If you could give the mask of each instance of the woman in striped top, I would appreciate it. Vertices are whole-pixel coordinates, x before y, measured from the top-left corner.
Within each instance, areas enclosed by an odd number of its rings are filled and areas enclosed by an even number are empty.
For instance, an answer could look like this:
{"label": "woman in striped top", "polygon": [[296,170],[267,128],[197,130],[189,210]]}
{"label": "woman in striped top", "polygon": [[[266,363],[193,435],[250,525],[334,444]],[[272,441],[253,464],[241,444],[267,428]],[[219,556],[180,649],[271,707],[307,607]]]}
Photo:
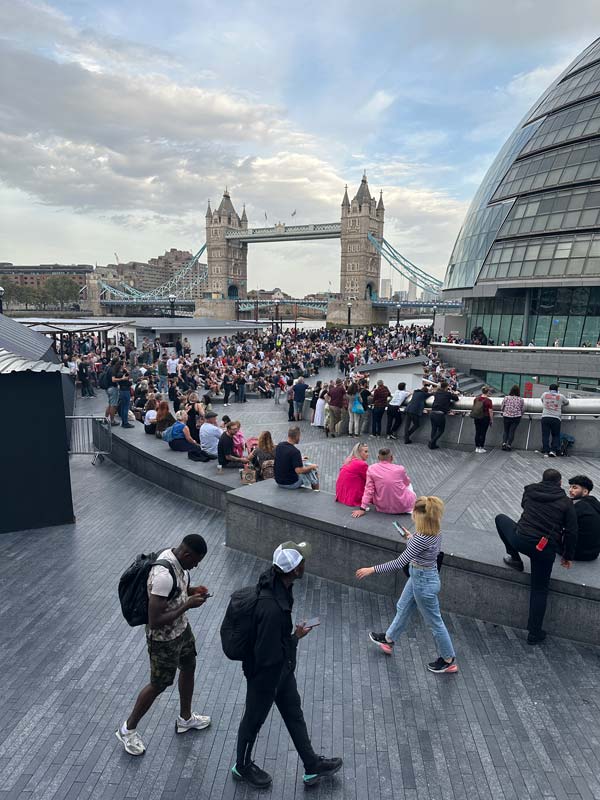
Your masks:
{"label": "woman in striped top", "polygon": [[406,627],[413,610],[417,608],[431,631],[438,649],[439,657],[427,665],[430,671],[438,673],[454,673],[458,671],[452,642],[440,612],[438,595],[440,590],[440,582],[437,560],[441,547],[441,522],[444,510],[443,500],[434,496],[424,496],[417,499],[412,516],[415,523],[415,535],[407,534],[407,547],[397,559],[380,565],[358,569],[355,576],[361,580],[370,575],[396,571],[408,565],[410,576],[398,601],[395,618],[385,633],[370,632],[369,637],[385,653],[389,655],[393,652],[394,643]]}

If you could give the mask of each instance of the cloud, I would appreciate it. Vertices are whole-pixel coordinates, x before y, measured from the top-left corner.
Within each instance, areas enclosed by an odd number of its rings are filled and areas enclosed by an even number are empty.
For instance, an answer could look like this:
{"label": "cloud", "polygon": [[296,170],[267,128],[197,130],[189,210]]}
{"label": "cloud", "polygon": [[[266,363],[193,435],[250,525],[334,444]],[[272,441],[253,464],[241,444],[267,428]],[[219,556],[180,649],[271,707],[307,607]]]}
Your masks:
{"label": "cloud", "polygon": [[363,107],[359,115],[360,119],[371,121],[377,118],[391,106],[395,100],[395,96],[387,91],[381,89],[376,91],[366,104]]}

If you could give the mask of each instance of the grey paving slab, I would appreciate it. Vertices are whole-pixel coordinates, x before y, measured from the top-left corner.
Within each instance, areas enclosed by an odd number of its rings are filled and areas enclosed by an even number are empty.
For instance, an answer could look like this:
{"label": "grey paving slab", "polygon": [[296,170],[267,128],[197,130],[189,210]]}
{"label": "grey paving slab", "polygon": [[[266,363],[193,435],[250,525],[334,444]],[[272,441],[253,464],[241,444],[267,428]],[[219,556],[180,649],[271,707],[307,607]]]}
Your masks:
{"label": "grey paving slab", "polygon": [[[232,783],[229,774],[245,692],[239,668],[221,655],[218,630],[230,590],[251,581],[264,565],[258,559],[224,548],[224,517],[132,476],[107,461],[93,468],[86,456],[71,460],[78,522],[74,526],[3,535],[0,580],[2,586],[0,663],[3,703],[0,718],[0,800],[86,798],[233,798],[254,798],[256,793]],[[308,576],[295,590],[297,616],[320,614],[323,624],[302,642],[299,653],[298,682],[316,749],[343,755],[346,765],[338,778],[312,792],[317,798],[385,798],[411,800],[442,798],[600,798],[600,650],[552,638],[541,648],[529,648],[514,630],[448,614],[461,669],[457,676],[433,676],[423,666],[434,654],[430,634],[415,621],[391,659],[369,646],[365,631],[383,628],[393,612],[393,602],[382,596]],[[115,588],[119,573],[138,551],[175,543],[188,532],[202,532],[209,544],[209,556],[193,578],[209,585],[216,596],[191,616],[199,648],[195,708],[213,715],[212,729],[177,737],[172,726],[178,709],[176,688],[166,691],[140,725],[149,752],[140,760],[124,754],[113,733],[148,676],[143,632],[128,627],[121,617]],[[495,465],[473,467],[474,455],[452,451],[437,453],[434,465],[420,447],[397,451],[418,479],[434,483],[451,508],[456,497],[465,497],[463,514],[456,500],[457,520],[477,510],[473,489],[495,473],[510,502],[518,502],[519,488],[532,470],[533,456],[511,455],[511,480]],[[264,797],[304,798],[299,762],[279,716],[274,712],[266,722],[257,749],[257,760],[275,773],[274,786]],[[266,424],[283,437],[287,424],[283,411],[257,401],[239,414],[249,434]],[[306,426],[305,438],[332,476],[349,448],[349,440],[327,441]],[[568,463],[599,478],[597,462],[573,459]],[[488,506],[479,513],[489,520]]]}

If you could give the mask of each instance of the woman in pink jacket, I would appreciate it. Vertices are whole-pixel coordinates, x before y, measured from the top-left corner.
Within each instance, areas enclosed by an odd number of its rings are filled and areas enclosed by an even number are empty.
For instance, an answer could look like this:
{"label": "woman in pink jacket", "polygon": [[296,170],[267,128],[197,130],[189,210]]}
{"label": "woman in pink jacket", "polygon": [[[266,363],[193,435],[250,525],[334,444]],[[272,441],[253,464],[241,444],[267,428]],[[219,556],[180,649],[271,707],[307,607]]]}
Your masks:
{"label": "woman in pink jacket", "polygon": [[365,489],[368,464],[368,445],[359,441],[354,447],[342,466],[336,482],[336,501],[349,506],[359,506]]}

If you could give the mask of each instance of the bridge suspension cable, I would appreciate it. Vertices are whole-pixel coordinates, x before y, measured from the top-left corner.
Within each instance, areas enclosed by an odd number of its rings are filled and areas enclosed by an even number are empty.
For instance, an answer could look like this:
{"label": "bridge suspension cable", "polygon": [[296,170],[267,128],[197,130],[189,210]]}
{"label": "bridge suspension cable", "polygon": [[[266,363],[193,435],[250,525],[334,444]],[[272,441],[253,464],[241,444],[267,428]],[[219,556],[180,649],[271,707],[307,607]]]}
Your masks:
{"label": "bridge suspension cable", "polygon": [[169,295],[174,294],[178,300],[192,299],[194,289],[207,279],[207,266],[199,263],[200,258],[206,250],[206,242],[195,255],[185,263],[181,269],[167,282],[149,292],[143,293],[125,284],[115,287],[100,281],[101,299],[107,300],[112,299],[133,301],[134,300],[146,301],[151,300],[168,300]]}
{"label": "bridge suspension cable", "polygon": [[427,273],[411,262],[395,249],[387,240],[383,239],[380,241],[374,237],[371,233],[368,233],[368,238],[371,243],[385,260],[398,272],[404,277],[425,291],[431,292],[437,294],[443,286],[443,282]]}

